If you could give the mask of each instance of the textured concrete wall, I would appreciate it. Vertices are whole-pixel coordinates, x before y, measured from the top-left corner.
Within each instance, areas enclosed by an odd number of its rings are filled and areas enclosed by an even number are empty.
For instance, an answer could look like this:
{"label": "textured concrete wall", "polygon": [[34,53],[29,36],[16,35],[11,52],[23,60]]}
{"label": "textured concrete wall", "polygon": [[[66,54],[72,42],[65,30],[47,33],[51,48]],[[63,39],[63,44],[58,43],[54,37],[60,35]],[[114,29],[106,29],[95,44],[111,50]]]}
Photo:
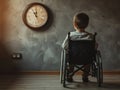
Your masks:
{"label": "textured concrete wall", "polygon": [[[104,70],[120,70],[120,39],[120,14],[119,10],[120,10],[119,0],[5,0],[0,2],[0,13],[2,13],[0,16],[0,37],[1,43],[0,51],[1,55],[0,56],[1,60],[3,60],[1,66],[3,70],[7,69],[7,70],[11,69],[16,68],[23,71],[40,70],[59,70],[60,65],[60,61],[61,45],[68,31],[73,31],[74,29],[72,25],[72,18],[76,12],[84,12],[88,14],[90,18],[90,23],[87,29],[86,30],[93,33],[96,32],[98,33],[97,38],[97,40],[99,44],[99,49],[101,50],[103,58],[103,62]],[[51,23],[51,25],[46,31],[42,32],[37,32],[33,30],[32,30],[25,26],[22,20],[22,15],[23,11],[28,4],[33,2],[39,2],[46,5],[51,11],[51,16],[53,16]],[[23,58],[21,59],[23,60],[18,60],[16,61],[11,59],[11,55],[13,52],[20,53],[22,53]]]}

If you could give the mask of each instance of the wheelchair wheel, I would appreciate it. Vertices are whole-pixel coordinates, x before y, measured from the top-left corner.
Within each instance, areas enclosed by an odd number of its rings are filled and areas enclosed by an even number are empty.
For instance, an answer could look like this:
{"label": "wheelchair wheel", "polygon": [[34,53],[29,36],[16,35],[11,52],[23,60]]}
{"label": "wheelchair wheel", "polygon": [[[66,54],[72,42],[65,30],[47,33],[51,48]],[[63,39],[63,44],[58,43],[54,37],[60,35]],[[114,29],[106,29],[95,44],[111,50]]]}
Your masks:
{"label": "wheelchair wheel", "polygon": [[61,54],[61,61],[60,74],[60,81],[62,85],[63,83],[63,87],[66,87],[67,74],[67,61],[66,57],[67,59],[64,49]]}
{"label": "wheelchair wheel", "polygon": [[97,77],[97,66],[96,61],[94,61],[91,66],[91,70],[90,68],[91,72],[91,76],[93,77]]}
{"label": "wheelchair wheel", "polygon": [[67,60],[64,61],[64,66],[63,71],[64,69],[63,76],[63,87],[66,87],[67,73]]}
{"label": "wheelchair wheel", "polygon": [[62,85],[64,78],[63,79],[63,75],[64,69],[63,71],[64,66],[63,68],[64,64],[64,55],[65,57],[64,53],[64,49],[61,54],[61,61],[60,74],[60,81]]}
{"label": "wheelchair wheel", "polygon": [[96,57],[97,61],[97,70],[96,68],[97,72],[96,70],[97,76],[97,80],[99,88],[103,82],[103,74],[102,61],[100,53],[99,55],[98,53]]}

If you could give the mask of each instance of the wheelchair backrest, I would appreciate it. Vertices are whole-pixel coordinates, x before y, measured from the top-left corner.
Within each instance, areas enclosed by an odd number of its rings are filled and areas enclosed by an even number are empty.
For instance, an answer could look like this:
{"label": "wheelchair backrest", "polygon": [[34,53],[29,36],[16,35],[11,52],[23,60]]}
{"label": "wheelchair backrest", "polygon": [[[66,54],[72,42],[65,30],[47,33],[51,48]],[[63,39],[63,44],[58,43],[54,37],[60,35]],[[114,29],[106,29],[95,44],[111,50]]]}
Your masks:
{"label": "wheelchair backrest", "polygon": [[68,35],[69,41],[68,42],[69,48],[68,46],[69,50],[68,53],[69,57],[68,61],[69,59],[69,63],[74,64],[80,65],[87,64],[91,64],[95,58],[95,39],[93,40],[71,40],[69,36]]}

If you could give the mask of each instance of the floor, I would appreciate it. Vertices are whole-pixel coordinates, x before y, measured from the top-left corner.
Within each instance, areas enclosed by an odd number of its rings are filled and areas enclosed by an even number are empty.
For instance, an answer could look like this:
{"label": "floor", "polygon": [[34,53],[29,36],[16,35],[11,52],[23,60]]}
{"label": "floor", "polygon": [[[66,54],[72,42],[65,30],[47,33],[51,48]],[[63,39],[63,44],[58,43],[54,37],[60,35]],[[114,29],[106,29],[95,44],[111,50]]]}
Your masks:
{"label": "floor", "polygon": [[87,83],[82,83],[81,76],[74,76],[74,78],[75,82],[73,83],[68,83],[67,88],[63,88],[62,84],[61,84],[59,79],[59,75],[15,75],[17,76],[9,75],[0,75],[0,90],[74,90],[72,89],[79,90],[120,90],[120,75],[104,75],[104,82],[102,86],[103,87],[97,87],[96,79],[91,77],[89,77],[91,82]]}

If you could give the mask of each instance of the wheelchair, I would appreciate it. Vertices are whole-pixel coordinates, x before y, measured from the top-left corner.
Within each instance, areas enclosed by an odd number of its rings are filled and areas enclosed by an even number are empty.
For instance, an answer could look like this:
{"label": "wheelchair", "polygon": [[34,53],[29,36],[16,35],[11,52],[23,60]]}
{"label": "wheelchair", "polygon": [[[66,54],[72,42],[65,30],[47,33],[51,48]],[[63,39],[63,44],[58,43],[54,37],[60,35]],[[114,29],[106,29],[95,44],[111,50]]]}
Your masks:
{"label": "wheelchair", "polygon": [[69,73],[73,76],[76,72],[81,71],[83,71],[83,68],[86,66],[84,65],[88,65],[89,63],[90,67],[90,71],[88,72],[90,76],[94,77],[95,79],[96,77],[98,87],[100,87],[102,85],[103,81],[103,73],[102,60],[100,51],[95,49],[95,46],[96,42],[95,38],[97,34],[95,32],[94,37],[94,39],[92,40],[71,40],[70,37],[70,31],[68,34],[68,53],[66,54],[65,50],[62,51],[61,56],[61,61],[60,76],[60,80],[62,85],[63,83],[63,87],[66,87],[67,83],[67,75],[69,64],[75,65],[73,66],[77,69],[73,69],[75,70],[71,73]]}

